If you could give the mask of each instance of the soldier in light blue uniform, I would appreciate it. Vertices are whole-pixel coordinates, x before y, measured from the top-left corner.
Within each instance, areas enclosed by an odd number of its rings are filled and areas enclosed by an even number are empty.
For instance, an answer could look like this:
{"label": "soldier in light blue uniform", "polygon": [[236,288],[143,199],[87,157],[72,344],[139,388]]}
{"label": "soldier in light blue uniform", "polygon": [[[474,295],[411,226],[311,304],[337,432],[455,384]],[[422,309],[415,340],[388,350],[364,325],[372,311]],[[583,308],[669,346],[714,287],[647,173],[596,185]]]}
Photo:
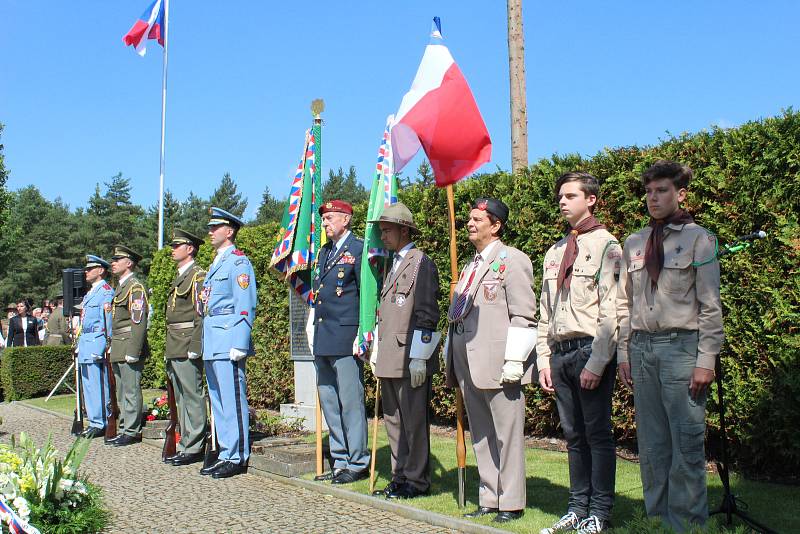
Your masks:
{"label": "soldier in light blue uniform", "polygon": [[205,278],[202,296],[205,313],[203,325],[203,356],[208,387],[219,446],[219,459],[217,463],[201,470],[201,474],[219,478],[225,478],[246,472],[249,455],[249,420],[246,387],[245,358],[253,353],[251,331],[254,320],[257,299],[255,274],[249,259],[233,245],[236,235],[243,222],[237,217],[219,208],[212,207],[208,233],[216,254]]}
{"label": "soldier in light blue uniform", "polygon": [[83,298],[81,306],[81,327],[77,350],[83,388],[83,394],[89,425],[88,429],[83,432],[82,436],[90,439],[103,436],[109,413],[109,391],[105,361],[105,354],[112,327],[111,306],[114,290],[104,279],[111,264],[95,255],[87,255],[87,262],[85,266],[85,279],[92,286]]}

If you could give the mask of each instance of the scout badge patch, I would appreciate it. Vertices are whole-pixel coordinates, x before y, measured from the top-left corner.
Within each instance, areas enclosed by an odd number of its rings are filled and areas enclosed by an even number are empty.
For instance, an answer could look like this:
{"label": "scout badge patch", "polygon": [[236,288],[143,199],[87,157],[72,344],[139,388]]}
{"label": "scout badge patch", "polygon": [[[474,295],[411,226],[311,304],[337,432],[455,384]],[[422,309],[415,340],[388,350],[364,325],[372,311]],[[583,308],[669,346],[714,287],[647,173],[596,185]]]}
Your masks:
{"label": "scout badge patch", "polygon": [[496,279],[482,282],[483,294],[485,301],[492,302],[496,300],[498,292],[500,285],[500,281]]}
{"label": "scout badge patch", "polygon": [[249,287],[250,279],[249,275],[244,273],[243,273],[237,276],[237,282],[239,286],[243,289],[245,289]]}
{"label": "scout badge patch", "polygon": [[402,294],[400,294],[396,296],[396,302],[397,306],[401,307],[405,304],[406,300],[406,296]]}

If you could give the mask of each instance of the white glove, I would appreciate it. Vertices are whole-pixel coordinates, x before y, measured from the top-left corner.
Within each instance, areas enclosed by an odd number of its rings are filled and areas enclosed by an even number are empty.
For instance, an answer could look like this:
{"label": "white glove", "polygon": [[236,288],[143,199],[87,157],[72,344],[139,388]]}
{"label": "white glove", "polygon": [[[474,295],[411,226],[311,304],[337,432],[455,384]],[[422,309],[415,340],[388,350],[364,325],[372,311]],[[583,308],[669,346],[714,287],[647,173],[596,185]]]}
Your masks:
{"label": "white glove", "polygon": [[138,356],[134,356],[126,355],[125,358],[126,363],[131,364],[135,363],[139,361],[139,357]]}
{"label": "white glove", "polygon": [[379,341],[376,336],[373,340],[370,353],[369,363],[374,376],[376,372],[376,366],[378,358],[379,348]]}
{"label": "white glove", "polygon": [[360,356],[358,355],[359,343],[359,338],[357,335],[353,342],[352,349],[353,356],[358,358],[362,360],[363,361],[367,359],[367,355],[365,354],[364,354]]}
{"label": "white glove", "polygon": [[426,360],[420,359],[411,359],[409,365],[410,377],[410,381],[412,388],[416,388],[425,383],[427,372],[427,364]]}
{"label": "white glove", "polygon": [[312,307],[309,312],[308,318],[305,329],[306,333],[307,341],[310,351],[313,355],[314,341],[314,327],[315,309]]}
{"label": "white glove", "polygon": [[100,361],[103,359],[103,355],[91,354],[92,359],[93,359],[96,361]]}
{"label": "white glove", "polygon": [[241,360],[247,356],[247,352],[246,351],[238,350],[240,349],[231,348],[229,354],[230,361],[237,362]]}
{"label": "white glove", "polygon": [[502,369],[501,382],[511,383],[515,383],[520,381],[524,373],[523,362],[506,360]]}
{"label": "white glove", "polygon": [[198,353],[192,352],[188,352],[188,358],[192,360],[196,359],[200,357],[200,354]]}

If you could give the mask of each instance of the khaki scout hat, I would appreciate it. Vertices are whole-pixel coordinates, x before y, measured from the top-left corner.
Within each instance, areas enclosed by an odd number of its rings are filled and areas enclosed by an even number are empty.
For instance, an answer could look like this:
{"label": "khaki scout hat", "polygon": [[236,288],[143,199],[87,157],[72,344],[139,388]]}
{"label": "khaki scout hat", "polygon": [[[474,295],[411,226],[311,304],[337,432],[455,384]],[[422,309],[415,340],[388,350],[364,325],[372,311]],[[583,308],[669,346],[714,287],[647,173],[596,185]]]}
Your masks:
{"label": "khaki scout hat", "polygon": [[125,246],[121,245],[116,245],[114,248],[114,252],[111,259],[116,260],[123,258],[127,258],[131,259],[134,263],[138,263],[142,259],[141,255],[133,251],[129,248]]}
{"label": "khaki scout hat", "polygon": [[385,208],[384,209],[380,217],[376,220],[367,221],[371,223],[385,222],[397,224],[408,227],[413,231],[419,231],[414,222],[412,213],[407,206],[400,202],[398,202]]}
{"label": "khaki scout hat", "polygon": [[175,245],[190,244],[198,248],[204,241],[204,240],[184,230],[175,228],[173,231],[173,238],[170,245]]}

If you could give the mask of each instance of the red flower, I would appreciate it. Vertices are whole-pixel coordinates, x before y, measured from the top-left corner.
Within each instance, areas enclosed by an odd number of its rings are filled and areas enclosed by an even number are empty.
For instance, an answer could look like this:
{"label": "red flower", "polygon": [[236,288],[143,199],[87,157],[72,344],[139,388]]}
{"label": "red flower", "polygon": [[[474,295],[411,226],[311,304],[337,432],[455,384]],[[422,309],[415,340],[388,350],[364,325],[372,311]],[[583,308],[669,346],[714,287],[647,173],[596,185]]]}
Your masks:
{"label": "red flower", "polygon": [[146,417],[147,422],[148,421],[152,421],[156,419],[152,414],[148,415]]}

